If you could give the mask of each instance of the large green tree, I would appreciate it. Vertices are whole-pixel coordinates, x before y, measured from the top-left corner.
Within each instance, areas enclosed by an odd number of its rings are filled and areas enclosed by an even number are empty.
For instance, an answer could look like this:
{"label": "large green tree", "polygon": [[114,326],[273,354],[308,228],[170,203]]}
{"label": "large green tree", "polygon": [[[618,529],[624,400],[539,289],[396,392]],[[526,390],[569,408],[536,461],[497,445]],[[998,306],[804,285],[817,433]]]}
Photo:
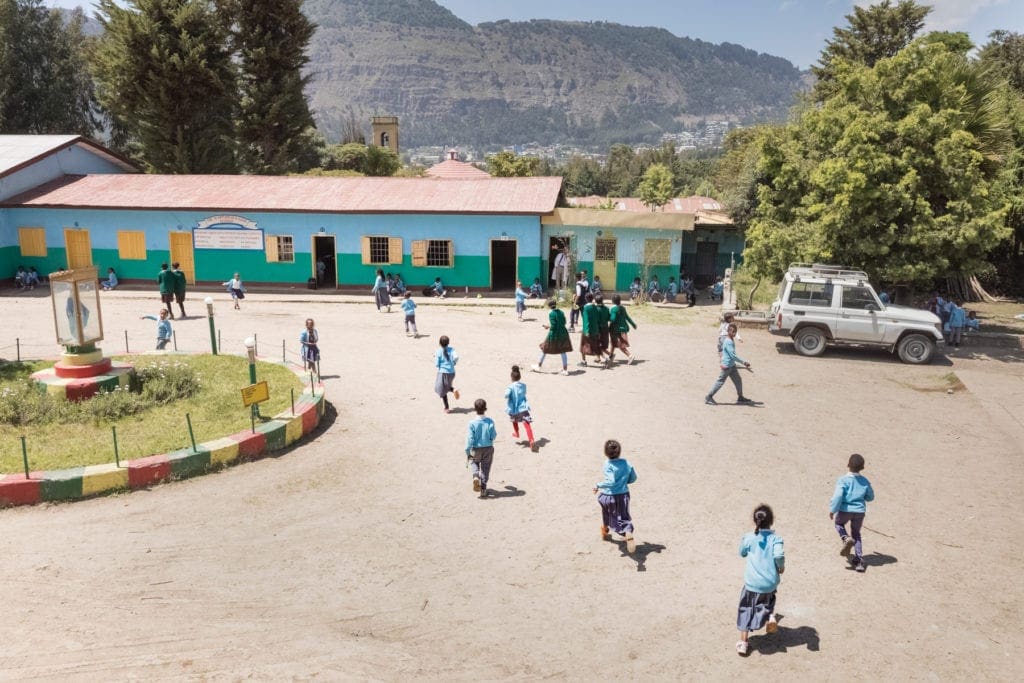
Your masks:
{"label": "large green tree", "polygon": [[894,56],[911,42],[922,28],[926,17],[931,11],[931,7],[917,4],[914,0],[899,0],[895,5],[889,0],[866,7],[854,6],[852,13],[845,16],[849,26],[833,28],[833,38],[827,41],[819,59],[819,64],[812,66],[812,70],[817,79],[814,95],[818,100],[824,99],[834,91],[835,63],[840,60],[872,67],[880,60]]}
{"label": "large green tree", "polygon": [[99,0],[98,18],[106,30],[97,45],[93,61],[98,99],[111,118],[114,130],[125,138],[119,141],[136,153],[150,171],[164,173],[227,173],[237,169],[234,121],[237,115],[236,78],[225,20],[208,0]]}
{"label": "large green tree", "polygon": [[982,68],[942,42],[919,39],[894,56],[877,61],[873,67],[838,59],[833,64],[836,92],[819,106],[807,106],[781,134],[762,140],[758,170],[767,180],[758,185],[758,204],[751,223],[745,260],[761,273],[776,276],[791,261],[827,261],[865,268],[876,280],[922,285],[954,272],[974,273],[983,267],[986,253],[1005,236],[1004,207],[991,197],[1008,145],[1008,126],[999,108],[998,87]]}
{"label": "large green tree", "polygon": [[637,191],[638,198],[652,211],[656,211],[675,196],[672,173],[670,168],[663,164],[653,164],[647,168],[638,186]]}
{"label": "large green tree", "polygon": [[487,170],[493,177],[524,177],[537,175],[540,164],[540,158],[532,156],[521,156],[506,150],[486,157]]}
{"label": "large green tree", "polygon": [[305,51],[316,27],[302,13],[301,0],[223,0],[222,9],[231,20],[232,45],[238,60],[239,109],[237,134],[242,167],[249,172],[259,174],[282,174],[300,169],[297,163],[309,153],[303,146],[309,143],[304,133],[313,123],[304,90],[311,76],[301,74],[309,59]]}
{"label": "large green tree", "polygon": [[66,24],[60,11],[43,8],[41,0],[0,0],[0,133],[44,134],[74,133],[92,135],[98,126],[92,84],[84,58],[85,40],[82,30],[84,17],[80,9],[71,13]]}

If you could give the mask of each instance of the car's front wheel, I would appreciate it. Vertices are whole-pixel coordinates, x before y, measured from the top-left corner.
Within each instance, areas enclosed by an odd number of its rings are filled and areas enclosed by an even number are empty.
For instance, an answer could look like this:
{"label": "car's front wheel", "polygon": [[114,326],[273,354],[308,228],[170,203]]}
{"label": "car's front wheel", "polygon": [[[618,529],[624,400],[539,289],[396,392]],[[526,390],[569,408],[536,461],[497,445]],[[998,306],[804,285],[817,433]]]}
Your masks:
{"label": "car's front wheel", "polygon": [[898,344],[897,349],[898,356],[902,362],[910,364],[925,364],[929,362],[934,354],[936,348],[935,341],[922,334],[909,334],[902,338]]}
{"label": "car's front wheel", "polygon": [[825,351],[827,340],[824,332],[818,328],[814,327],[806,327],[799,330],[793,337],[795,347],[797,352],[802,355],[811,357],[820,355]]}

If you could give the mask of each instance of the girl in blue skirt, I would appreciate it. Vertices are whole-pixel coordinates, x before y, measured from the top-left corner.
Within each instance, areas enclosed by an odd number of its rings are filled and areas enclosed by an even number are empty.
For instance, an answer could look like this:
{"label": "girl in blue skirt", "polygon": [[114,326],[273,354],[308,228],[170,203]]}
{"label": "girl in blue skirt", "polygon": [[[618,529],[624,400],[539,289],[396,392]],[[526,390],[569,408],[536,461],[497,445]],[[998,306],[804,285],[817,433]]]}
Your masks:
{"label": "girl in blue skirt", "polygon": [[741,593],[738,609],[737,624],[741,639],[736,644],[737,654],[747,656],[749,649],[749,633],[766,626],[767,633],[771,634],[777,631],[775,612],[776,592],[784,566],[783,540],[771,528],[774,522],[772,509],[767,505],[762,504],[755,509],[753,516],[755,532],[746,534],[740,542],[739,555],[746,558],[746,567],[744,577],[744,587]]}

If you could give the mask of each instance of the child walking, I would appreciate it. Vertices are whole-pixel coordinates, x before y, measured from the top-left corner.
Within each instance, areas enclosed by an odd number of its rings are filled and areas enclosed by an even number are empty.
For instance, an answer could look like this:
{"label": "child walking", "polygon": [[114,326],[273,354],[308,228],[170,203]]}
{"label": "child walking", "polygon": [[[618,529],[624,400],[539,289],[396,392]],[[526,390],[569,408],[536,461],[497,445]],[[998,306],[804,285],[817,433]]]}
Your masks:
{"label": "child walking", "polygon": [[314,325],[314,320],[311,318],[305,320],[305,328],[300,335],[301,353],[305,369],[311,372],[315,371],[319,374],[318,369],[318,365],[320,358],[320,354],[318,346],[318,333]]}
{"label": "child walking", "polygon": [[733,322],[727,325],[727,338],[723,343],[720,370],[720,374],[710,391],[705,397],[705,403],[709,405],[717,405],[714,396],[723,385],[727,378],[731,379],[736,389],[738,397],[736,402],[742,404],[754,403],[743,395],[742,381],[737,364],[742,364],[745,368],[750,368],[750,363],[736,356],[734,339],[738,328]]}
{"label": "child walking", "polygon": [[487,408],[486,401],[482,399],[476,399],[473,406],[477,416],[468,424],[465,452],[471,466],[473,479],[472,483],[474,491],[479,491],[479,496],[482,500],[488,496],[487,484],[493,460],[494,451],[493,444],[497,436],[496,430],[493,420],[485,415]]}
{"label": "child walking", "polygon": [[740,556],[746,558],[744,581],[738,608],[737,627],[740,632],[740,639],[735,646],[738,655],[747,656],[749,649],[749,633],[765,626],[767,633],[774,634],[778,628],[775,613],[776,591],[780,581],[780,575],[785,571],[783,539],[775,533],[772,527],[774,521],[772,508],[763,504],[754,509],[753,519],[756,529],[742,538],[739,549]]}
{"label": "child walking", "polygon": [[239,273],[235,272],[231,280],[222,283],[228,290],[234,302],[234,310],[240,310],[239,300],[244,299],[244,287],[240,278]]}
{"label": "child walking", "polygon": [[159,318],[151,315],[140,316],[140,319],[154,320],[158,322],[157,327],[157,337],[156,350],[164,350],[169,341],[172,339],[172,327],[169,319],[170,313],[169,308],[162,308],[159,313]]}
{"label": "child walking", "polygon": [[[866,464],[863,456],[855,453],[850,456],[848,462],[849,472],[838,479],[830,505],[829,518],[834,521],[835,528],[840,537],[842,544],[840,554],[847,558],[849,567],[862,574],[866,569],[863,559],[861,531],[866,511],[866,502],[874,501],[874,491],[868,479],[860,474]],[[846,528],[847,523],[850,527],[849,537]]]}
{"label": "child walking", "polygon": [[610,362],[614,362],[614,354],[616,349],[621,350],[628,359],[629,365],[636,361],[636,356],[629,351],[630,344],[628,337],[629,326],[632,325],[634,330],[638,327],[629,315],[627,310],[621,305],[621,297],[617,294],[612,297],[613,306],[610,312]]}
{"label": "child walking", "polygon": [[455,366],[459,359],[454,349],[449,346],[450,341],[448,336],[440,336],[439,341],[440,348],[435,352],[435,366],[437,370],[437,375],[435,383],[435,391],[442,399],[445,413],[451,413],[447,395],[450,391],[457,401],[460,397],[460,393],[453,385],[455,374]]}
{"label": "child walking", "polygon": [[598,495],[598,502],[602,511],[601,539],[606,540],[611,531],[624,537],[628,554],[636,551],[634,528],[629,509],[630,495],[628,485],[635,482],[637,478],[636,471],[627,460],[621,457],[621,444],[615,440],[607,440],[604,445],[604,453],[607,459],[603,468],[604,479],[595,485],[592,491]]}
{"label": "child walking", "polygon": [[526,309],[526,300],[529,296],[529,293],[525,290],[523,288],[521,281],[516,281],[515,302],[517,317],[519,322],[523,322],[523,314]]}
{"label": "child walking", "polygon": [[410,327],[414,338],[418,336],[415,317],[415,311],[417,307],[416,303],[412,299],[412,292],[406,290],[401,306],[405,314],[404,319],[406,336],[410,336]]}
{"label": "child walking", "polygon": [[547,303],[549,310],[549,323],[542,326],[549,331],[544,341],[540,344],[541,354],[537,363],[530,368],[535,372],[542,372],[542,366],[547,354],[559,353],[561,355],[562,367],[561,375],[568,375],[568,368],[567,352],[571,352],[573,348],[566,325],[565,314],[557,308],[557,303],[555,299],[549,299]]}
{"label": "child walking", "polygon": [[521,380],[521,373],[518,365],[513,365],[511,371],[511,378],[512,382],[507,388],[504,395],[506,402],[506,412],[509,416],[512,423],[513,435],[514,440],[519,441],[519,423],[523,424],[529,443],[531,451],[536,452],[537,448],[534,438],[531,424],[532,420],[530,409],[526,396],[526,386]]}

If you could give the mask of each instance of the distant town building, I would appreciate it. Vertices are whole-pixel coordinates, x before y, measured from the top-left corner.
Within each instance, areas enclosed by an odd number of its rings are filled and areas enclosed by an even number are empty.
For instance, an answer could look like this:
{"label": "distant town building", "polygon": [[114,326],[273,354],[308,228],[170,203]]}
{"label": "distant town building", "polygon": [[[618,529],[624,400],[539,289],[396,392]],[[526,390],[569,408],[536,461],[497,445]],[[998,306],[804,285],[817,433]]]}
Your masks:
{"label": "distant town building", "polygon": [[469,163],[458,160],[458,152],[453,149],[448,151],[448,159],[431,167],[426,172],[427,176],[435,178],[451,180],[459,180],[488,178],[491,176],[486,172]]}

